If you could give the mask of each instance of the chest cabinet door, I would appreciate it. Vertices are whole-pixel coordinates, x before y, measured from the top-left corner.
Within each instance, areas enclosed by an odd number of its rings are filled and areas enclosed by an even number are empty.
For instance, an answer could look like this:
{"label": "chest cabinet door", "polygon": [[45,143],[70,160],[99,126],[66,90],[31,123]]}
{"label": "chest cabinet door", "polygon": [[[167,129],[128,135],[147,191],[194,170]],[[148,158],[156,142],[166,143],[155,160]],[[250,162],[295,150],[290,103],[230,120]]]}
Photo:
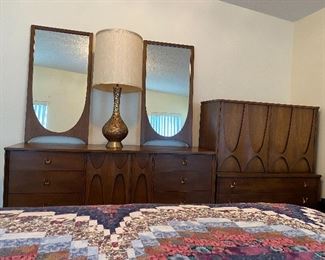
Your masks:
{"label": "chest cabinet door", "polygon": [[151,176],[152,168],[152,155],[145,153],[139,154],[133,154],[132,157],[131,183],[131,203],[147,203],[152,202],[152,180]]}
{"label": "chest cabinet door", "polygon": [[120,204],[129,203],[130,199],[129,192],[130,183],[129,179],[130,171],[130,155],[126,153],[89,153],[87,160],[87,166],[86,197],[86,204],[94,205],[95,204]]}

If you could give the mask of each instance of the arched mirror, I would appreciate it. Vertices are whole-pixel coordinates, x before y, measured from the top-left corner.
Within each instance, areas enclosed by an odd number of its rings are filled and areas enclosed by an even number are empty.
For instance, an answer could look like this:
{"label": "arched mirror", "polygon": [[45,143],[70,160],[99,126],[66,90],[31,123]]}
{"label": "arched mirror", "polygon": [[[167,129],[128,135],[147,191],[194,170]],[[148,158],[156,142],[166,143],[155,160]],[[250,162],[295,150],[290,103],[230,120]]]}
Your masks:
{"label": "arched mirror", "polygon": [[167,43],[148,41],[144,41],[144,70],[143,77],[144,91],[142,95],[142,112],[141,145],[192,146],[192,112],[193,72],[194,50],[194,46]]}
{"label": "arched mirror", "polygon": [[88,138],[89,106],[89,93],[91,81],[92,61],[92,33],[53,28],[32,25],[31,29],[29,74],[26,116],[25,139],[26,142],[35,137],[44,136],[66,136],[79,138],[87,144]]}

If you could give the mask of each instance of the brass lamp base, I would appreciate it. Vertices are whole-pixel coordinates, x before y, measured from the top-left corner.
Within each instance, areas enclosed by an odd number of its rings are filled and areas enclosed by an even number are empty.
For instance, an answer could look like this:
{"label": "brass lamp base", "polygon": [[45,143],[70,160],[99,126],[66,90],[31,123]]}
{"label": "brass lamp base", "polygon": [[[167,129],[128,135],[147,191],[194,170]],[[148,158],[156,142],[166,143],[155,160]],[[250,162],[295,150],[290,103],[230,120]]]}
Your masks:
{"label": "brass lamp base", "polygon": [[118,85],[113,87],[114,102],[113,113],[111,117],[105,125],[103,126],[102,131],[103,134],[108,141],[109,142],[105,145],[107,149],[121,149],[123,146],[121,142],[127,135],[128,133],[128,129],[126,125],[122,119],[119,112],[120,100],[121,89]]}
{"label": "brass lamp base", "polygon": [[106,144],[106,148],[109,149],[119,149],[123,148],[123,146],[121,142],[111,141],[113,142],[109,142]]}

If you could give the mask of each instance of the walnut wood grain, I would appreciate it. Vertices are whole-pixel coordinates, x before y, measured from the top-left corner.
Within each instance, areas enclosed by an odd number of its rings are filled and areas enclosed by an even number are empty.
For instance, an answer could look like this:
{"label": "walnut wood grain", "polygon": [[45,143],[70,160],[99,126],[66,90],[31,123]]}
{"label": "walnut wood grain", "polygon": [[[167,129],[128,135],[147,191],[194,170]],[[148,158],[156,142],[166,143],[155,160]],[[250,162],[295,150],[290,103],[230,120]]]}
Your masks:
{"label": "walnut wood grain", "polygon": [[22,170],[18,171],[11,171],[11,180],[9,184],[9,193],[83,193],[85,180],[84,172],[78,171],[29,171]]}
{"label": "walnut wood grain", "polygon": [[216,151],[218,160],[217,171],[222,172],[259,172],[263,173],[274,172],[291,172],[314,173],[316,152],[315,145],[317,138],[317,121],[318,107],[290,105],[256,102],[252,102],[229,100],[215,100],[201,103],[201,112],[200,135],[199,146],[208,149],[213,149]]}
{"label": "walnut wood grain", "polygon": [[[25,135],[24,139],[26,143],[34,137],[45,136],[64,136],[75,137],[80,139],[86,143],[88,143],[89,121],[90,97],[90,93],[92,78],[92,63],[93,37],[93,33],[85,32],[41,26],[36,25],[32,25],[31,28],[30,40],[29,63],[28,83],[27,90],[26,116],[25,125]],[[47,129],[42,126],[37,118],[33,108],[33,71],[34,57],[35,35],[35,30],[41,30],[57,32],[80,35],[87,36],[89,37],[88,60],[88,68],[87,85],[84,109],[77,123],[70,129],[66,131],[62,132],[53,132]]]}
{"label": "walnut wood grain", "polygon": [[152,190],[153,186],[152,181],[152,156],[149,154],[134,154],[132,157],[131,183],[131,203],[148,203],[152,201]]}
{"label": "walnut wood grain", "polygon": [[316,155],[318,107],[281,104],[228,100],[221,99],[202,102],[201,107],[200,132],[199,147],[216,151],[217,159],[216,202],[222,203],[235,202],[265,202],[290,203],[315,207],[320,199],[320,175],[315,175]]}
{"label": "walnut wood grain", "polygon": [[[142,145],[149,141],[156,140],[174,140],[182,142],[186,144],[190,147],[192,146],[192,135],[193,101],[193,89],[194,67],[194,46],[178,44],[151,41],[145,40],[144,42],[143,65],[143,84],[144,88],[142,93],[141,104],[141,139],[140,141]],[[189,92],[189,100],[187,117],[185,121],[184,125],[180,131],[175,135],[171,137],[167,137],[159,135],[151,126],[148,117],[146,107],[146,71],[147,49],[147,45],[170,46],[168,47],[182,48],[189,49],[191,53],[190,60],[190,69]]]}
{"label": "walnut wood grain", "polygon": [[[181,188],[182,182],[177,190],[177,185],[173,184],[175,190],[179,193],[177,198],[170,197],[169,203],[179,203],[186,201],[196,203],[203,202],[210,203],[214,201],[215,195],[215,153],[206,149],[190,148],[182,148],[127,146],[120,150],[107,150],[104,145],[65,145],[43,144],[19,144],[5,148],[6,151],[4,205],[9,206],[17,205],[22,206],[27,205],[66,205],[67,202],[62,201],[62,194],[79,194],[80,200],[73,200],[75,195],[70,195],[67,200],[76,204],[113,204],[158,202],[165,201],[169,193],[163,194],[161,198],[153,195],[154,186],[162,191],[170,182],[170,178],[162,178],[161,182],[154,184],[154,176],[168,172],[174,178],[181,178],[184,174],[184,181],[190,180],[185,189]],[[24,205],[21,194],[28,194]],[[193,192],[198,194],[191,196]]]}
{"label": "walnut wood grain", "polygon": [[262,176],[258,173],[252,174],[244,174],[246,175],[235,173],[224,173],[218,174],[217,181],[217,188],[216,201],[217,203],[242,202],[265,202],[290,203],[312,207],[316,207],[320,199],[320,175],[305,173],[307,174],[270,174]]}

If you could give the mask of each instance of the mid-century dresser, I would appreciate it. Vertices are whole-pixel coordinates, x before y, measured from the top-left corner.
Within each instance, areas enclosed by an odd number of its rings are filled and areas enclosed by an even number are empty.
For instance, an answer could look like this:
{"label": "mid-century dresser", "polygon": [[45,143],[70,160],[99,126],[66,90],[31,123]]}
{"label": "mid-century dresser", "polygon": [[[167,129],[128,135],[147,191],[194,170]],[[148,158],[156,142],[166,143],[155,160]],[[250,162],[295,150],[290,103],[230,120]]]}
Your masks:
{"label": "mid-century dresser", "polygon": [[216,187],[216,202],[279,202],[313,206],[318,203],[320,196],[320,175],[315,174],[316,158],[317,125],[318,107],[301,106],[229,100],[214,100],[201,103],[200,139],[199,147],[216,151],[217,170]]}

